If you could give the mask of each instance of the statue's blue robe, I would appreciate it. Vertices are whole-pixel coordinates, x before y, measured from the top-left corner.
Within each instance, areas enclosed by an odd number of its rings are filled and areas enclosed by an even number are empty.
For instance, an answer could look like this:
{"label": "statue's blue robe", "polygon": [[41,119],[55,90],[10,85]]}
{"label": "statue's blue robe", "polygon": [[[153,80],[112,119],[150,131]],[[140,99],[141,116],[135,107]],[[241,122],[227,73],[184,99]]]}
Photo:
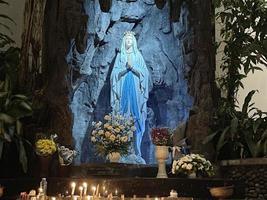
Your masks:
{"label": "statue's blue robe", "polygon": [[111,76],[111,105],[114,113],[118,113],[118,112],[126,116],[133,116],[135,120],[135,124],[136,130],[134,134],[134,148],[136,156],[141,156],[141,145],[142,139],[145,129],[145,123],[147,116],[147,105],[146,105],[148,98],[148,87],[149,73],[143,58],[140,52],[135,48],[131,55],[131,60],[132,66],[140,75],[140,77],[133,73],[134,72],[129,71],[123,76],[119,80],[119,73],[126,70],[127,57],[126,53],[122,51],[117,55],[114,66]]}

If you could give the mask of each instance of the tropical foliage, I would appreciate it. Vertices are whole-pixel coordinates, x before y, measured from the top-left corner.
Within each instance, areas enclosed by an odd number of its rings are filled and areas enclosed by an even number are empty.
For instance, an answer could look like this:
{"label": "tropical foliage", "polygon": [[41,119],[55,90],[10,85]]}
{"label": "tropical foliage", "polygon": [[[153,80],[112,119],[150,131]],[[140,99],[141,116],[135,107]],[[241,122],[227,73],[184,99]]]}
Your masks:
{"label": "tropical foliage", "polygon": [[[24,138],[22,132],[22,126],[21,119],[32,114],[31,103],[28,98],[24,94],[16,93],[17,83],[17,73],[19,61],[20,54],[20,50],[13,46],[14,42],[9,36],[3,33],[0,33],[0,64],[1,62],[0,69],[0,161],[4,152],[4,144],[13,142],[16,144],[19,155],[19,160],[22,165],[24,172],[28,171],[27,170],[27,157],[24,144],[27,142]],[[7,16],[0,13],[0,26],[4,27],[5,29],[10,30],[8,26],[4,24],[3,20],[14,21]],[[9,4],[6,2],[1,0],[0,4]]]}
{"label": "tropical foliage", "polygon": [[267,155],[267,122],[266,113],[259,110],[251,102],[252,98],[256,91],[249,92],[245,100],[241,111],[238,111],[237,93],[240,87],[244,87],[242,81],[250,73],[254,73],[255,70],[261,70],[267,66],[267,2],[264,0],[213,0],[217,8],[216,19],[221,26],[221,34],[222,40],[219,45],[223,44],[223,54],[222,63],[220,67],[224,75],[219,80],[219,85],[223,93],[219,101],[218,109],[214,117],[214,124],[211,128],[213,133],[207,137],[204,143],[213,141],[216,149],[218,158],[258,157]]}

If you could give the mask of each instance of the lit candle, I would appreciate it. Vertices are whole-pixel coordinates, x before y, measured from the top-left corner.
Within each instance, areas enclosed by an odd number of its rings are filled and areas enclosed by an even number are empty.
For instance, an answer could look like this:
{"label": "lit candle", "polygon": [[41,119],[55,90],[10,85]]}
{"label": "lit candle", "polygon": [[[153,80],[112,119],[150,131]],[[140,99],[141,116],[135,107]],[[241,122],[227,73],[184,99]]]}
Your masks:
{"label": "lit candle", "polygon": [[96,188],[96,195],[99,196],[99,183]]}
{"label": "lit candle", "polygon": [[51,200],[56,200],[56,197],[51,197]]}
{"label": "lit candle", "polygon": [[71,184],[71,195],[73,196],[75,192],[76,184],[77,183],[73,182]]}
{"label": "lit candle", "polygon": [[43,189],[41,188],[38,189],[39,194],[43,192]]}
{"label": "lit candle", "polygon": [[83,186],[79,186],[79,188],[80,194],[79,192],[80,195],[80,199],[82,197],[83,193]]}
{"label": "lit candle", "polygon": [[94,196],[96,191],[96,187],[94,186],[92,186],[93,196]]}
{"label": "lit candle", "polygon": [[118,194],[118,190],[116,188],[115,193],[116,197]]}
{"label": "lit candle", "polygon": [[83,184],[84,192],[84,196],[86,196],[87,190],[87,183],[85,181]]}

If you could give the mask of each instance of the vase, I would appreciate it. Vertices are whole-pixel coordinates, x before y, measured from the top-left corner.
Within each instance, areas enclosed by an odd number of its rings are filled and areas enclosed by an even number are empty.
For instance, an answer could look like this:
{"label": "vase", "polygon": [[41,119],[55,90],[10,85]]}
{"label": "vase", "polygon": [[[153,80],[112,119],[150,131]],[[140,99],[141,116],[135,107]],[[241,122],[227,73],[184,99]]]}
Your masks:
{"label": "vase", "polygon": [[195,172],[193,172],[189,174],[188,177],[189,178],[196,178],[197,177]]}
{"label": "vase", "polygon": [[155,149],[155,156],[157,160],[158,164],[158,169],[157,178],[168,178],[166,171],[166,161],[169,155],[168,148],[168,146],[156,146]]}
{"label": "vase", "polygon": [[120,161],[121,156],[119,152],[112,152],[108,154],[107,158],[109,159],[110,163],[118,163],[119,159]]}
{"label": "vase", "polygon": [[52,155],[47,155],[49,156],[38,156],[39,163],[40,177],[45,177],[49,176],[50,164],[52,159]]}

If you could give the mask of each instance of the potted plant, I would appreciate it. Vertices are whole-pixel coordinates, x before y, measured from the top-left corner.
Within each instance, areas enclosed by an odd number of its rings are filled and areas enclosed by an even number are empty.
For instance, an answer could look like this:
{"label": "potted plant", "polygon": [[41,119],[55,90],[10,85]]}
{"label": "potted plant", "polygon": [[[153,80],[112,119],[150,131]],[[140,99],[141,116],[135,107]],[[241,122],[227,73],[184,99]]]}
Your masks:
{"label": "potted plant", "polygon": [[35,144],[35,150],[37,155],[38,155],[40,171],[40,176],[44,177],[48,175],[49,175],[50,164],[52,159],[52,155],[57,151],[57,147],[56,144],[53,139],[49,138],[41,138],[37,140]]}
{"label": "potted plant", "polygon": [[151,134],[152,141],[155,146],[155,156],[158,162],[158,169],[157,178],[167,178],[166,168],[166,164],[165,163],[169,155],[169,153],[168,149],[170,145],[171,141],[171,135],[168,128],[153,128]]}
{"label": "potted plant", "polygon": [[[16,158],[12,157],[12,160],[18,160],[22,167],[23,172],[26,173],[28,168],[28,162],[26,150],[26,144],[30,144],[25,138],[23,132],[23,128],[22,119],[31,115],[32,115],[32,105],[30,99],[25,95],[17,90],[17,74],[19,62],[20,54],[20,49],[14,46],[14,42],[9,36],[1,32],[0,35],[0,64],[1,62],[0,69],[0,163],[4,170],[10,169],[4,165],[10,165],[10,159],[11,155],[18,154]],[[9,27],[2,21],[2,19],[7,20],[14,23],[12,19],[2,13],[0,16],[0,26],[4,28],[8,31],[10,31]],[[8,5],[8,3],[4,1],[0,1],[0,5],[4,4]]]}
{"label": "potted plant", "polygon": [[175,174],[183,174],[189,176],[190,178],[194,178],[198,175],[205,176],[213,176],[214,174],[214,170],[212,165],[210,161],[206,160],[203,155],[197,154],[189,154],[182,157],[178,160],[174,160],[172,166],[172,173]]}
{"label": "potted plant", "polygon": [[135,128],[133,118],[127,118],[119,114],[111,115],[113,114],[109,114],[104,117],[104,122],[93,122],[93,130],[90,137],[91,141],[95,146],[97,153],[101,156],[107,157],[111,162],[118,162],[122,155],[127,155],[130,149],[132,142],[133,134],[136,129]]}

